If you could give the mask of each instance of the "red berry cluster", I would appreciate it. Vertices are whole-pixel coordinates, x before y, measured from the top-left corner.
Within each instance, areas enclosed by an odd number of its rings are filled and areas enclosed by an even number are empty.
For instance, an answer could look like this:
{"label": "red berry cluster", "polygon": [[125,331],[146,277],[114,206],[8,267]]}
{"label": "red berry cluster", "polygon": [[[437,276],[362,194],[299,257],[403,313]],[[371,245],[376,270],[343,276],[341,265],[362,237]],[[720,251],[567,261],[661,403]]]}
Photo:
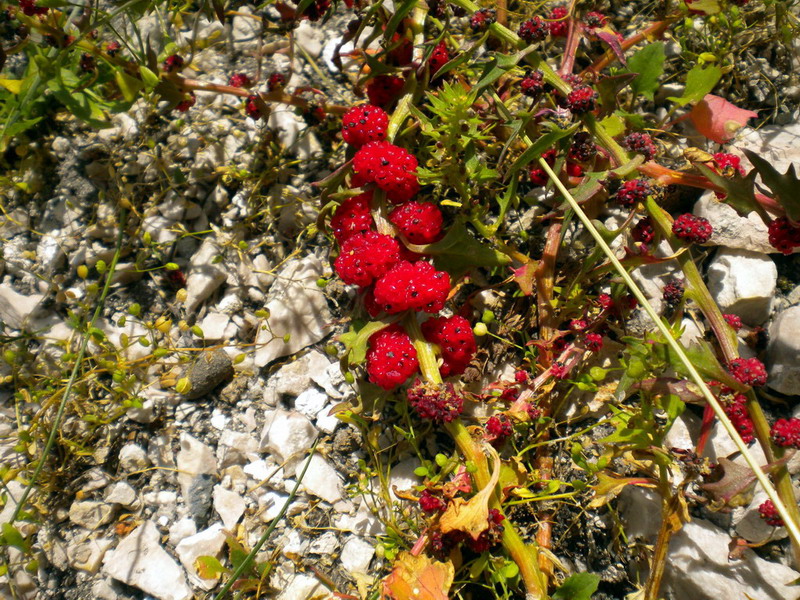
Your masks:
{"label": "red berry cluster", "polygon": [[466,541],[468,547],[473,551],[477,553],[486,552],[501,541],[504,528],[501,523],[506,519],[499,510],[494,508],[489,510],[488,522],[490,526],[476,539],[467,536]]}
{"label": "red berry cluster", "polygon": [[768,234],[770,244],[785,255],[790,255],[796,247],[800,247],[800,227],[794,226],[785,216],[772,220],[768,227]]}
{"label": "red berry cluster", "polygon": [[470,26],[474,31],[478,32],[486,30],[488,27],[496,21],[496,10],[484,8],[477,11],[471,16],[469,20]]}
{"label": "red berry cluster", "polygon": [[175,109],[180,112],[187,112],[196,102],[196,98],[193,92],[190,91],[184,95],[184,99],[175,106]]}
{"label": "red berry cluster", "polygon": [[652,188],[646,180],[640,179],[632,179],[624,182],[619,188],[615,194],[615,200],[624,206],[629,207],[633,206],[638,203],[644,202],[648,196],[652,193]]}
{"label": "red berry cluster", "polygon": [[647,134],[639,132],[632,132],[623,138],[622,143],[625,148],[635,153],[643,154],[646,160],[652,160],[657,151],[656,147],[651,137]]}
{"label": "red berry cluster", "polygon": [[662,291],[663,300],[668,306],[675,307],[682,301],[684,293],[684,287],[683,282],[676,280],[672,280],[665,285]]}
{"label": "red berry cluster", "polygon": [[687,241],[701,244],[707,242],[711,237],[713,233],[713,228],[707,219],[693,215],[688,213],[677,216],[672,225],[672,232],[679,238]]}
{"label": "red berry cluster", "polygon": [[563,7],[557,7],[552,10],[548,18],[549,20],[549,32],[552,37],[566,37],[568,32],[568,22],[566,18],[569,12],[567,8],[562,6]]}
{"label": "red berry cluster", "polygon": [[418,370],[419,365],[416,351],[408,335],[400,326],[395,324],[373,334],[369,341],[369,349],[366,356],[366,368],[370,381],[384,389],[389,390],[403,383]]}
{"label": "red berry cluster", "polygon": [[370,142],[384,141],[389,123],[389,118],[387,114],[382,108],[368,104],[364,104],[350,108],[342,117],[342,135],[345,142],[357,149]]}
{"label": "red berry cluster", "polygon": [[439,208],[431,202],[422,202],[409,201],[393,209],[388,218],[412,244],[422,245],[432,243],[441,237],[443,220],[442,214]]}
{"label": "red berry cluster", "polygon": [[584,339],[584,342],[587,349],[592,352],[598,352],[602,349],[603,345],[603,338],[601,334],[597,333],[587,333]]}
{"label": "red berry cluster", "polygon": [[537,71],[528,71],[525,76],[521,79],[519,84],[521,93],[526,96],[533,98],[537,98],[543,93],[545,86],[543,75],[541,71],[535,70]]}
{"label": "red berry cluster", "polygon": [[184,67],[185,61],[180,55],[174,54],[167,57],[164,62],[163,65],[164,70],[169,73],[175,72],[180,70]]}
{"label": "red berry cluster", "polygon": [[544,40],[548,34],[548,25],[540,16],[535,16],[523,22],[520,26],[518,32],[519,37],[528,43],[532,43]]}
{"label": "red berry cluster", "polygon": [[49,8],[45,7],[39,7],[35,1],[36,0],[19,0],[19,7],[25,15],[30,17],[43,15],[48,12]]}
{"label": "red berry cluster", "polygon": [[771,428],[770,436],[774,444],[779,447],[800,449],[800,419],[795,417],[788,419],[778,419]]}
{"label": "red berry cluster", "polygon": [[741,160],[738,156],[728,153],[724,153],[720,152],[713,155],[714,162],[719,173],[727,177],[732,177],[736,172],[743,176],[746,175],[746,170],[741,165]]}
{"label": "red berry cluster", "polygon": [[244,73],[236,73],[229,78],[228,85],[232,87],[239,88],[249,88],[252,84],[252,82],[248,76]]}
{"label": "red berry cluster", "polygon": [[758,506],[758,510],[760,517],[769,525],[776,527],[783,527],[785,524],[772,501],[768,499]]}
{"label": "red berry cluster", "polygon": [[450,278],[446,272],[436,270],[432,264],[424,261],[411,262],[405,261],[396,262],[382,277],[376,281],[373,291],[375,301],[386,313],[393,314],[411,310],[435,313],[443,310],[450,288]]}
{"label": "red berry cluster", "polygon": [[455,392],[453,385],[449,383],[440,385],[426,384],[418,380],[407,390],[407,396],[409,403],[422,419],[430,420],[436,423],[448,423],[457,418],[463,412],[463,398]]}
{"label": "red berry cluster", "polygon": [[369,191],[347,199],[339,206],[332,217],[330,225],[335,238],[340,245],[353,235],[359,233],[363,233],[372,229],[373,221],[370,209],[373,192]]}
{"label": "red berry cluster", "polygon": [[758,358],[737,358],[729,362],[728,369],[733,377],[742,384],[753,386],[762,386],[766,384],[767,380],[767,373],[764,365]]}
{"label": "red berry cluster", "polygon": [[285,75],[281,73],[275,72],[270,75],[267,81],[267,88],[269,92],[273,92],[281,90],[285,86],[287,79]]}
{"label": "red berry cluster", "polygon": [[597,154],[597,148],[591,136],[588,132],[578,132],[575,135],[568,151],[567,157],[568,161],[583,163],[587,163],[593,159]]}
{"label": "red berry cluster", "polygon": [[341,244],[340,253],[334,262],[334,266],[338,275],[345,283],[365,287],[372,284],[374,280],[386,274],[400,260],[400,245],[395,238],[372,231],[365,231],[351,235]]}
{"label": "red berry cluster", "polygon": [[433,77],[450,59],[450,54],[444,41],[440,41],[433,50],[429,58],[428,64],[430,72],[430,76]]}
{"label": "red berry cluster", "polygon": [[754,442],[754,424],[749,414],[747,407],[747,397],[743,394],[737,393],[729,388],[723,388],[719,396],[725,412],[744,442],[748,444]]}
{"label": "red berry cluster", "polygon": [[724,319],[728,325],[738,332],[743,326],[742,320],[738,315],[730,314],[723,314]]}
{"label": "red berry cluster", "polygon": [[608,17],[602,13],[595,11],[589,11],[583,18],[583,24],[589,29],[595,29],[600,27],[604,27],[608,21]]}
{"label": "red berry cluster", "polygon": [[631,236],[636,241],[645,244],[651,243],[655,237],[655,232],[650,217],[644,217],[638,221],[631,231]]}
{"label": "red berry cluster", "polygon": [[576,87],[567,95],[565,103],[567,108],[572,112],[576,114],[581,114],[596,110],[598,94],[591,86],[585,85],[581,85]]}
{"label": "red berry cluster", "polygon": [[495,446],[501,446],[509,436],[513,435],[513,427],[509,419],[503,414],[491,416],[485,424],[485,439]]}
{"label": "red berry cluster", "polygon": [[388,198],[391,202],[398,203],[405,202],[417,193],[419,186],[416,172],[417,168],[417,159],[405,149],[384,141],[372,141],[361,147],[356,153],[353,159],[354,173],[352,183],[354,187],[360,187],[369,183],[373,183],[386,192]]}
{"label": "red berry cluster", "polygon": [[445,508],[445,502],[439,497],[434,495],[426,488],[421,494],[418,501],[421,509],[425,514],[430,514],[443,511]]}
{"label": "red berry cluster", "polygon": [[439,346],[443,362],[440,369],[443,376],[462,374],[475,355],[477,348],[475,337],[469,322],[466,318],[457,315],[450,317],[439,317],[428,319],[421,327],[426,340]]}
{"label": "red berry cluster", "polygon": [[259,96],[255,94],[251,94],[246,98],[244,107],[246,115],[251,118],[255,120],[260,119],[263,115],[262,111],[259,105]]}

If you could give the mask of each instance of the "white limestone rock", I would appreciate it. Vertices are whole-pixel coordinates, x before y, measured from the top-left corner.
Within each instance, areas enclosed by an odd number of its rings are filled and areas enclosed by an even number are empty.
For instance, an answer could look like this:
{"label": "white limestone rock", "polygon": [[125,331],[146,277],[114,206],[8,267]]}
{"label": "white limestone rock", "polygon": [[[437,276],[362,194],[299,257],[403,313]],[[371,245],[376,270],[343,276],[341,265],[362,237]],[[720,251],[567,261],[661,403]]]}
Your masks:
{"label": "white limestone rock", "polygon": [[175,550],[182,564],[189,576],[189,580],[196,586],[205,590],[212,590],[217,584],[217,579],[203,579],[197,573],[195,562],[199,556],[209,556],[218,557],[225,543],[226,535],[222,525],[218,523],[204,530],[182,540],[177,546]]}
{"label": "white limestone rock", "polygon": [[[325,458],[316,453],[310,460],[309,464],[302,482],[301,486],[305,491],[326,501],[332,504],[342,499],[341,480],[339,475],[336,470]],[[302,468],[302,462],[296,466],[298,470]]]}
{"label": "white limestone rock", "polygon": [[353,537],[344,544],[341,554],[341,561],[342,565],[347,572],[351,573],[364,575],[368,573],[369,565],[375,553],[375,545],[359,537]]}
{"label": "white limestone rock", "polygon": [[238,494],[219,485],[216,485],[213,490],[213,505],[215,510],[222,520],[224,527],[229,531],[233,532],[239,520],[242,516],[246,508],[246,501]]}
{"label": "white limestone rock", "polygon": [[219,254],[219,250],[210,239],[206,239],[191,259],[186,280],[186,290],[187,294],[185,305],[187,313],[191,313],[227,279],[227,271],[212,263],[213,259]]}
{"label": "white limestone rock", "polygon": [[87,529],[93,530],[112,521],[114,517],[116,510],[115,506],[103,501],[74,501],[70,507],[69,514],[70,521],[78,525]]}
{"label": "white limestone rock", "polygon": [[724,312],[736,314],[749,325],[759,325],[769,317],[777,282],[777,269],[774,262],[767,256],[752,251],[736,249],[721,249],[709,265],[707,273],[709,291]]}
{"label": "white limestone rock", "polygon": [[276,457],[277,461],[281,463],[309,449],[317,435],[317,431],[308,419],[299,413],[278,409],[266,417],[260,444],[261,451],[267,451]]}
{"label": "white limestone rock", "polygon": [[105,555],[104,559],[103,572],[117,580],[141,590],[159,600],[189,600],[194,596],[187,582],[185,572],[181,567],[159,544],[160,535],[157,526],[151,521],[146,521],[122,540],[115,550]]}
{"label": "white limestone rock", "polygon": [[188,497],[190,485],[196,476],[206,474],[216,474],[216,458],[212,449],[187,433],[182,433],[180,440],[180,449],[177,456],[178,482],[181,485],[184,497]]}
{"label": "white limestone rock", "polygon": [[122,472],[128,473],[145,469],[150,466],[150,461],[145,450],[140,446],[136,444],[127,444],[120,449],[119,458],[119,467]]}
{"label": "white limestone rock", "polygon": [[794,395],[800,394],[800,306],[793,306],[781,312],[769,327],[769,339],[767,357],[767,363],[769,375],[768,386],[779,393]]}
{"label": "white limestone rock", "polygon": [[775,248],[770,244],[767,227],[759,215],[754,210],[743,217],[732,207],[717,199],[714,192],[707,190],[696,203],[693,210],[694,215],[705,218],[713,225],[713,233],[707,244],[768,254],[777,252]]}

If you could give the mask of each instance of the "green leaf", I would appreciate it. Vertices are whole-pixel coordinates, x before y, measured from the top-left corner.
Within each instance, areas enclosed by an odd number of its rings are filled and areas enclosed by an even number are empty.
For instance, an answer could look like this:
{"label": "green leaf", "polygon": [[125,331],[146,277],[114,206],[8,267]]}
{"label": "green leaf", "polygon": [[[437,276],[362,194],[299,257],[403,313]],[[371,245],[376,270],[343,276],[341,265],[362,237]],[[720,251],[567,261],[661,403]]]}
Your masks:
{"label": "green leaf", "polygon": [[2,523],[2,531],[3,543],[14,547],[23,552],[27,552],[29,549],[28,543],[16,527],[10,523]]}
{"label": "green leaf", "polygon": [[539,137],[536,141],[521,154],[505,174],[506,181],[510,177],[533,161],[539,158],[541,154],[550,148],[560,139],[572,134],[581,124],[576,124],[567,129],[556,129]]}
{"label": "green leaf", "polygon": [[130,76],[120,69],[115,71],[115,80],[121,91],[124,97],[127,101],[132,102],[136,99],[139,91],[144,88],[144,83],[140,80]]}
{"label": "green leaf", "polygon": [[632,91],[637,95],[642,95],[649,100],[653,100],[654,94],[658,87],[658,81],[664,70],[665,52],[663,42],[656,42],[647,45],[632,56],[628,62],[628,72],[636,74],[636,78],[631,84]]}
{"label": "green leaf", "polygon": [[676,103],[680,106],[684,106],[701,100],[709,93],[710,93],[719,81],[722,74],[722,69],[717,66],[709,66],[704,68],[698,64],[690,70],[687,75],[685,88],[681,97],[669,97],[668,99]]}
{"label": "green leaf", "polygon": [[622,89],[623,89],[637,77],[632,73],[622,73],[616,75],[605,77],[598,82],[597,87],[600,98],[600,104],[603,114],[611,113],[618,104],[618,96]]}
{"label": "green leaf", "polygon": [[366,359],[367,346],[369,338],[375,333],[383,329],[391,324],[394,320],[382,320],[378,321],[371,321],[357,331],[351,326],[350,331],[339,336],[339,341],[345,345],[345,355],[348,356],[348,363],[351,365],[361,364]]}
{"label": "green leaf", "polygon": [[143,65],[140,65],[139,69],[142,80],[148,89],[152,89],[158,84],[160,80],[157,74],[148,68]]}
{"label": "green leaf", "polygon": [[781,174],[767,161],[757,154],[749,150],[744,150],[745,153],[764,183],[773,193],[776,198],[786,211],[788,217],[795,222],[800,221],[800,181],[797,177],[794,165],[790,165],[785,174]]}
{"label": "green leaf", "polygon": [[222,575],[230,573],[230,569],[223,566],[218,559],[212,556],[199,556],[195,562],[195,566],[200,577],[204,579],[216,579]]}
{"label": "green leaf", "polygon": [[615,137],[621,134],[625,131],[625,123],[623,119],[615,113],[602,119],[599,123],[610,137]]}
{"label": "green leaf", "polygon": [[507,264],[511,261],[507,256],[476,239],[468,230],[463,221],[457,221],[449,229],[444,238],[436,243],[425,245],[409,245],[411,251],[432,255],[437,268],[445,270],[454,275],[459,275],[473,267],[493,267]]}
{"label": "green leaf", "polygon": [[496,81],[509,70],[517,65],[521,60],[535,49],[535,45],[531,45],[511,55],[499,54],[495,54],[490,61],[485,64],[481,77],[475,86],[476,93],[480,93],[488,86]]}
{"label": "green leaf", "polygon": [[0,86],[1,86],[9,91],[14,94],[19,94],[22,88],[23,80],[16,80],[12,79],[0,78]]}
{"label": "green leaf", "polygon": [[398,7],[396,6],[395,11],[390,20],[387,24],[384,33],[385,39],[390,40],[397,29],[407,15],[417,4],[417,0],[406,0]]}
{"label": "green leaf", "polygon": [[756,170],[743,177],[737,172],[731,177],[725,177],[717,173],[705,165],[697,164],[697,168],[713,183],[725,190],[726,196],[723,202],[736,210],[740,215],[745,216],[754,211],[768,218],[760,204],[755,199],[754,190]]}
{"label": "green leaf", "polygon": [[589,600],[599,586],[600,578],[598,575],[587,573],[577,573],[567,578],[564,582],[553,595],[553,598],[557,600]]}

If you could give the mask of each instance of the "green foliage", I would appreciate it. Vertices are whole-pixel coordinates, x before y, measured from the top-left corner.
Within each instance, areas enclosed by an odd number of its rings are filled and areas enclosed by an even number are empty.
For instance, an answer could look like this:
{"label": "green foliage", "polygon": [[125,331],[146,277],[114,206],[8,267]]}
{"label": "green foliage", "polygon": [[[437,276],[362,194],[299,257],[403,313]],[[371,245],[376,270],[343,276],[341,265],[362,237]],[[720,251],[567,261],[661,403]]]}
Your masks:
{"label": "green foliage", "polygon": [[597,589],[600,581],[600,577],[594,574],[588,573],[577,573],[568,577],[553,595],[554,600],[589,600]]}
{"label": "green foliage", "polygon": [[659,80],[664,70],[665,54],[663,42],[653,42],[636,52],[628,61],[627,72],[637,75],[631,83],[631,89],[634,94],[643,96],[649,100],[653,100],[655,92],[659,86]]}
{"label": "green foliage", "polygon": [[669,97],[668,99],[682,107],[702,100],[706,95],[712,91],[722,77],[722,69],[716,65],[707,66],[697,65],[689,71],[686,76],[684,89],[681,97]]}

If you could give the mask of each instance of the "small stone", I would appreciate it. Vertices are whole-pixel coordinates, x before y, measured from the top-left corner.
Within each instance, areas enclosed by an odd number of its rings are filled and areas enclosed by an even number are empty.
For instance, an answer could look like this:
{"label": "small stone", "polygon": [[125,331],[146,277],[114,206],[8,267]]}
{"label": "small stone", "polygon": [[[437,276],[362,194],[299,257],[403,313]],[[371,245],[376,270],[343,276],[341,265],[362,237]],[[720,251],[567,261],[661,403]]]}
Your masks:
{"label": "small stone", "polygon": [[297,574],[285,589],[278,595],[277,600],[308,600],[313,597],[317,596],[324,591],[323,585],[317,578],[301,574]]}
{"label": "small stone", "polygon": [[777,268],[769,256],[745,250],[721,249],[709,265],[707,272],[709,290],[723,312],[737,314],[746,324],[759,325],[768,318],[776,291],[777,277]]}
{"label": "small stone", "polygon": [[273,491],[268,491],[258,497],[259,514],[263,522],[268,523],[277,517],[282,509],[289,495]]}
{"label": "small stone", "polygon": [[210,240],[206,239],[192,258],[186,281],[186,287],[187,297],[184,305],[188,314],[193,313],[200,303],[211,295],[227,278],[226,272],[211,261],[220,253],[217,248]]}
{"label": "small stone", "polygon": [[226,338],[226,330],[231,320],[229,315],[219,312],[210,312],[199,324],[203,332],[205,339],[211,341],[218,341]]}
{"label": "small stone", "polygon": [[[393,468],[392,468],[389,481],[389,489],[391,490],[396,487],[399,491],[408,490],[421,483],[421,478],[413,472],[420,467],[420,463],[418,459],[414,458],[410,458],[401,462]],[[391,495],[394,500],[401,501],[392,491]]]}
{"label": "small stone", "polygon": [[800,391],[800,306],[793,306],[780,313],[769,327],[769,341],[767,350],[769,373],[768,386],[779,393],[794,395]]}
{"label": "small stone", "polygon": [[776,252],[775,248],[770,244],[767,227],[761,217],[754,210],[745,216],[741,216],[734,208],[716,198],[714,192],[708,190],[696,203],[693,210],[694,215],[705,218],[713,225],[713,233],[707,244],[768,254]]}
{"label": "small stone", "polygon": [[173,524],[169,529],[169,544],[173,547],[175,547],[184,539],[194,535],[197,533],[197,528],[193,519],[189,517],[184,517]]}
{"label": "small stone", "polygon": [[323,555],[325,556],[333,554],[339,547],[339,541],[335,533],[329,531],[314,539],[311,543],[308,549],[309,553]]}
{"label": "small stone", "polygon": [[103,571],[110,576],[126,584],[137,588],[159,600],[191,600],[193,594],[187,583],[184,571],[178,564],[159,544],[160,534],[156,525],[151,521],[146,521],[122,540],[115,551],[105,554]]}
{"label": "small stone", "polygon": [[322,51],[322,46],[324,39],[324,33],[320,28],[313,26],[308,20],[303,20],[295,30],[296,41],[306,52],[313,59],[317,59]]}
{"label": "small stone", "polygon": [[150,466],[150,461],[145,450],[140,446],[136,444],[127,444],[120,449],[119,460],[119,467],[122,472],[130,473],[136,471],[140,471]]}
{"label": "small stone", "polygon": [[35,294],[30,296],[26,296],[18,293],[8,285],[4,284],[0,286],[0,322],[4,323],[6,327],[13,329],[22,330],[27,328],[31,325],[30,321],[40,312],[44,296],[40,294]]}
{"label": "small stone", "polygon": [[279,545],[284,556],[291,558],[298,558],[304,555],[307,551],[310,542],[295,529],[289,529],[284,535],[283,541],[277,545]]}
{"label": "small stone", "polygon": [[212,504],[212,498],[213,490],[216,480],[215,476],[208,474],[199,474],[192,482],[189,489],[188,500],[189,514],[200,527],[204,527],[208,522],[210,509]]}
{"label": "small stone", "polygon": [[207,395],[223,382],[231,378],[234,372],[232,360],[222,348],[212,351],[203,351],[183,373],[183,377],[187,377],[191,386],[183,396],[190,400],[198,399]]}
{"label": "small stone", "polygon": [[203,556],[218,557],[225,543],[226,534],[221,524],[215,524],[207,529],[184,539],[176,546],[176,553],[187,572],[190,580],[195,586],[205,590],[213,589],[217,584],[217,579],[203,579],[197,573],[196,561],[198,557]]}
{"label": "small stone", "polygon": [[108,503],[119,504],[126,507],[131,507],[138,503],[136,491],[127,482],[117,482],[110,487],[105,497],[105,501]]}
{"label": "small stone", "polygon": [[79,569],[93,574],[97,572],[101,565],[102,560],[107,551],[115,542],[111,539],[102,538],[84,541],[78,544],[68,546],[67,551],[70,563],[73,568]]}
{"label": "small stone", "polygon": [[189,488],[196,476],[203,474],[216,475],[217,470],[214,452],[210,447],[188,434],[182,432],[180,440],[180,448],[177,458],[178,481],[182,488],[184,497],[188,496]]}
{"label": "small stone", "polygon": [[235,464],[243,465],[256,456],[258,449],[258,441],[250,434],[232,431],[227,429],[222,431],[217,446],[217,456],[218,466],[220,470]]}
{"label": "small stone", "polygon": [[308,389],[295,398],[294,407],[300,413],[310,418],[315,418],[318,413],[323,409],[328,402],[327,395],[315,389]]}
{"label": "small stone", "polygon": [[341,563],[345,570],[350,573],[361,574],[367,574],[369,569],[369,565],[375,553],[375,544],[369,542],[359,537],[353,537],[344,544],[341,554]]}
{"label": "small stone", "polygon": [[238,494],[224,488],[220,485],[216,485],[213,489],[213,505],[215,510],[222,520],[225,529],[233,532],[239,520],[242,516],[246,508],[246,501]]}
{"label": "small stone", "polygon": [[289,412],[279,409],[267,416],[262,433],[260,447],[261,451],[269,451],[281,463],[309,449],[317,435],[317,431],[307,418],[296,412]]}
{"label": "small stone", "polygon": [[[341,481],[336,470],[325,458],[318,454],[313,455],[310,461],[301,485],[307,492],[324,500],[332,504],[342,499]],[[298,465],[298,469],[302,468]]]}
{"label": "small stone", "polygon": [[80,490],[84,493],[86,493],[100,489],[108,485],[113,480],[110,475],[98,467],[93,467],[83,473],[80,477]]}
{"label": "small stone", "polygon": [[69,512],[70,521],[78,525],[87,529],[93,530],[112,521],[114,517],[115,511],[114,505],[105,502],[97,501],[74,501],[70,507]]}

